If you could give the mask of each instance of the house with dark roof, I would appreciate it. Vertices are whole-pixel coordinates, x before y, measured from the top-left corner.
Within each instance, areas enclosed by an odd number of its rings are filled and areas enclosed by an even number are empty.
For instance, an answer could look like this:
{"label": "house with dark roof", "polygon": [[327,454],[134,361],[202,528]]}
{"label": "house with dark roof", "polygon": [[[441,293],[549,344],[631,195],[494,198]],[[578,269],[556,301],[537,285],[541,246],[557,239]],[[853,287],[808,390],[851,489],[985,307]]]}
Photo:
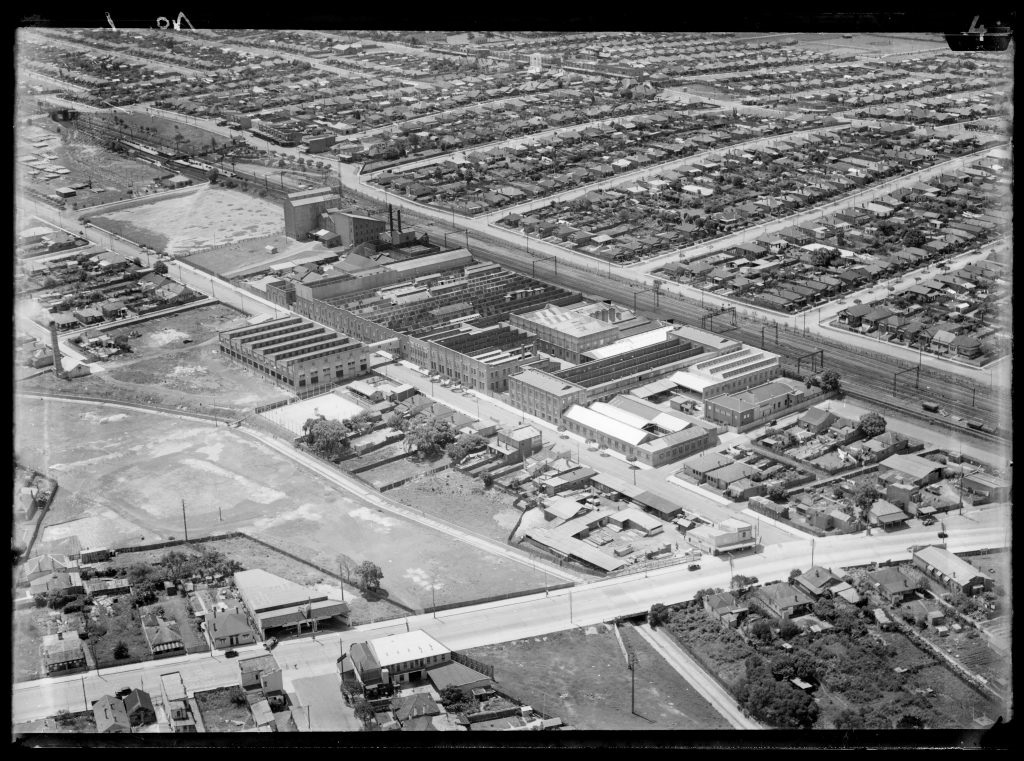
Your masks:
{"label": "house with dark roof", "polygon": [[801,428],[815,434],[828,430],[837,418],[834,414],[825,409],[816,407],[810,407],[797,421],[797,425]]}
{"label": "house with dark roof", "polygon": [[147,642],[154,657],[160,657],[184,653],[184,645],[177,622],[172,620],[167,620],[152,614],[143,614],[142,619],[142,627]]}
{"label": "house with dark roof", "polygon": [[805,613],[809,611],[813,602],[812,598],[799,589],[788,583],[778,583],[767,585],[756,590],[753,596],[770,615],[777,618],[791,617]]}
{"label": "house with dark roof", "polygon": [[827,593],[829,589],[842,582],[841,578],[837,576],[830,570],[820,566],[813,566],[806,572],[792,579],[792,584],[812,596],[817,598]]}
{"label": "house with dark roof", "polygon": [[156,712],[150,695],[146,692],[139,689],[133,689],[123,700],[124,706],[132,726],[156,723]]}
{"label": "house with dark roof", "polygon": [[867,577],[874,588],[890,605],[897,605],[914,597],[921,587],[896,567],[885,567],[869,573]]}
{"label": "house with dark roof", "polygon": [[131,725],[123,702],[120,699],[106,695],[93,703],[92,709],[97,733],[130,733]]}
{"label": "house with dark roof", "polygon": [[236,606],[232,609],[223,610],[215,609],[206,621],[207,631],[215,648],[222,649],[255,642],[255,636],[242,609]]}
{"label": "house with dark roof", "polygon": [[394,718],[404,726],[409,720],[419,717],[427,717],[439,715],[441,711],[436,702],[429,694],[419,692],[414,694],[394,698],[391,702],[391,710]]}
{"label": "house with dark roof", "polygon": [[731,592],[722,592],[714,594],[704,595],[702,602],[705,611],[727,627],[736,628],[742,620],[749,612],[748,606],[742,602]]}

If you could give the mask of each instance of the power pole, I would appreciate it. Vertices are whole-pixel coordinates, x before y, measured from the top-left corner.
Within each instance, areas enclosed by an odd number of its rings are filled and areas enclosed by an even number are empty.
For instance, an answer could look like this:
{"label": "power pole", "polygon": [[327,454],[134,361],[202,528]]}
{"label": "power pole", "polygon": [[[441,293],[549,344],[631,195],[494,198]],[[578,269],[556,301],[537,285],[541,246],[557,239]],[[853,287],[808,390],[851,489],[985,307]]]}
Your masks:
{"label": "power pole", "polygon": [[185,539],[186,543],[188,541],[187,528],[187,520],[186,513],[185,502],[182,498],[182,508],[184,529]]}
{"label": "power pole", "polygon": [[631,713],[635,715],[635,681],[636,659],[635,653],[631,653],[630,656],[629,667],[631,674]]}

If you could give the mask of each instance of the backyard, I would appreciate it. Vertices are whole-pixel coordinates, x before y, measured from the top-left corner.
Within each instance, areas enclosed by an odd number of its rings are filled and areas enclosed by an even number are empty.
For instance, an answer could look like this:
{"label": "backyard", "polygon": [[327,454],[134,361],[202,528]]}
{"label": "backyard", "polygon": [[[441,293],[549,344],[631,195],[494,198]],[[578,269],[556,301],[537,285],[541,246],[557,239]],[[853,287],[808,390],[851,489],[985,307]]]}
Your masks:
{"label": "backyard", "polygon": [[[152,654],[143,632],[139,612],[131,607],[131,599],[127,596],[119,597],[98,597],[90,613],[87,625],[88,639],[87,643],[93,654],[97,668],[106,668],[123,665],[127,663],[152,660]],[[113,652],[122,641],[127,648],[127,656],[118,659]]]}
{"label": "backyard", "polygon": [[[190,538],[241,530],[324,568],[334,569],[341,553],[358,563],[369,559],[381,567],[389,600],[414,608],[459,601],[536,587],[543,583],[543,573],[467,545],[450,536],[387,513],[297,465],[239,430],[137,411],[106,410],[101,407],[50,400],[19,399],[15,443],[20,463],[58,478],[61,487],[44,522],[43,541],[76,534],[84,547],[113,547],[143,544],[184,536],[183,502]],[[244,565],[253,566],[252,555]]]}
{"label": "backyard", "polygon": [[249,709],[244,691],[238,686],[231,686],[208,691],[195,693],[195,698],[200,710],[204,726],[208,732],[237,732],[253,730],[255,722]]}
{"label": "backyard", "polygon": [[191,606],[187,598],[176,595],[160,595],[158,602],[145,607],[144,612],[152,614],[161,614],[167,621],[174,620],[177,624],[179,633],[187,653],[209,652],[210,648],[203,633],[198,629],[197,620],[190,610]]}
{"label": "backyard", "polygon": [[460,471],[450,469],[439,473],[419,477],[402,486],[388,492],[389,497],[427,514],[434,515],[455,524],[498,541],[505,541],[519,520],[522,513],[513,507],[514,496],[496,489],[485,489],[480,479],[476,479]]}
{"label": "backyard", "polygon": [[467,654],[495,667],[495,678],[500,689],[545,714],[557,716],[575,729],[603,730],[726,729],[729,725],[694,688],[656,653],[628,626],[620,630],[626,647],[637,656],[635,716],[630,705],[631,676],[611,626],[602,625],[472,649]]}

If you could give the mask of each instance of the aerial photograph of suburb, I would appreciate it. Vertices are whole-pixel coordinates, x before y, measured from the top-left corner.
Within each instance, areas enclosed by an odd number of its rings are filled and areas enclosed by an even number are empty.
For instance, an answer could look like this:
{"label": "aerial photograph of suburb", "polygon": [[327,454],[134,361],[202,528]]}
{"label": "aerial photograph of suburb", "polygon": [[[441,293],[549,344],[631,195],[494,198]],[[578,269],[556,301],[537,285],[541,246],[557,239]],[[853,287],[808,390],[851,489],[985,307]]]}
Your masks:
{"label": "aerial photograph of suburb", "polygon": [[13,747],[536,746],[768,745],[987,747],[1012,730],[1012,406],[1013,30],[989,16],[950,31],[796,31],[722,31],[298,29],[207,28],[181,14],[135,27],[99,10],[90,26],[18,25],[14,38],[11,722]]}

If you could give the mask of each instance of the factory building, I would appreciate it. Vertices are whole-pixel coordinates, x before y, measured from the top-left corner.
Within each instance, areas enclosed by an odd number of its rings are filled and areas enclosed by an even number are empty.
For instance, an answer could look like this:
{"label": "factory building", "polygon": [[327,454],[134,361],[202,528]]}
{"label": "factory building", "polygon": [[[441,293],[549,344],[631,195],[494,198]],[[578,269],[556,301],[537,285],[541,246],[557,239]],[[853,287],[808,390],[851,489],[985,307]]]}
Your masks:
{"label": "factory building", "polygon": [[285,233],[288,237],[298,240],[305,240],[309,234],[321,230],[320,221],[321,215],[331,209],[339,208],[341,201],[341,197],[329,187],[322,187],[288,194],[284,200]]}
{"label": "factory building", "polygon": [[258,371],[276,383],[296,392],[310,390],[316,387],[333,385],[343,380],[365,374],[368,370],[370,352],[366,346],[344,335],[297,316],[287,316],[220,333],[219,338],[222,353]]}

